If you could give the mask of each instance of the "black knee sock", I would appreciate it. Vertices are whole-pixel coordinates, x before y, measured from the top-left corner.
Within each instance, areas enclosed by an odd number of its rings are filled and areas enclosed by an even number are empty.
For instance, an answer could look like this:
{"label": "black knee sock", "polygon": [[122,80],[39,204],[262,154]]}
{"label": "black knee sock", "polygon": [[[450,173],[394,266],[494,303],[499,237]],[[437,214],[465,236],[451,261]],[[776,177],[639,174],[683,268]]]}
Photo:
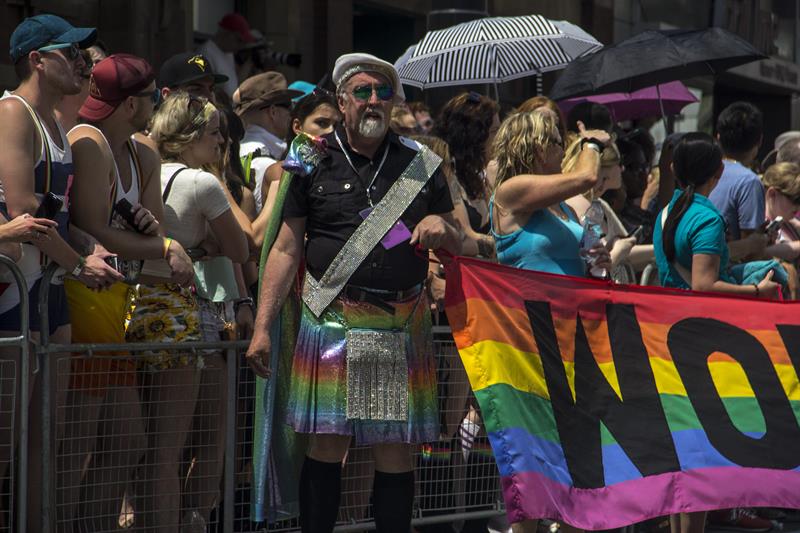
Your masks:
{"label": "black knee sock", "polygon": [[373,493],[373,515],[375,519],[376,526],[378,533],[409,533],[410,529],[414,496],[414,471],[395,474],[382,472],[375,470]]}
{"label": "black knee sock", "polygon": [[309,457],[305,457],[300,478],[299,497],[301,532],[306,533],[330,533],[334,528],[340,503],[342,463],[329,463],[317,461]]}

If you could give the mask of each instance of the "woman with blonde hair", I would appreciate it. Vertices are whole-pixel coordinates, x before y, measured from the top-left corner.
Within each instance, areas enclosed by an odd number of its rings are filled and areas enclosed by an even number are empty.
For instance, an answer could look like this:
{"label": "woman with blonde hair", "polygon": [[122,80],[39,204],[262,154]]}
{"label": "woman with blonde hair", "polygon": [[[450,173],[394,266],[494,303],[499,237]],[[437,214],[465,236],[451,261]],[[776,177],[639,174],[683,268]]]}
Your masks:
{"label": "woman with blonde hair", "polygon": [[[612,266],[611,278],[619,283],[636,283],[636,272],[644,268],[646,264],[654,260],[653,245],[637,245],[637,235],[630,235],[611,207],[601,197],[607,190],[615,190],[622,187],[622,171],[620,154],[615,144],[611,142],[601,154],[599,177],[597,184],[591,189],[582,194],[576,195],[568,199],[566,203],[575,210],[581,222],[594,201],[598,203],[603,212],[603,220],[601,226],[606,242],[611,246],[610,253]],[[581,140],[577,139],[568,146],[562,164],[562,171],[569,172],[575,168],[582,149]]]}
{"label": "woman with blonde hair", "polygon": [[568,133],[566,127],[566,119],[561,109],[555,101],[543,95],[537,95],[526,100],[517,108],[517,112],[526,112],[543,111],[546,113],[552,113],[556,120],[556,124],[563,143],[566,144],[568,139]]}
{"label": "woman with blonde hair", "polygon": [[[222,139],[220,132],[220,115],[214,104],[179,91],[168,97],[153,117],[151,135],[162,157],[161,182],[165,216],[162,224],[168,237],[177,241],[187,250],[202,248],[209,237],[214,236],[221,254],[236,262],[245,262],[248,257],[247,240],[231,209],[228,199],[218,178],[201,168],[219,162]],[[136,491],[142,500],[136,509],[136,521],[149,531],[165,532],[179,530],[181,523],[181,486],[179,474],[180,459],[193,418],[203,362],[202,356],[180,353],[153,352],[143,357],[145,364],[143,391],[149,445],[143,468],[143,490]],[[199,308],[195,294],[189,289],[165,283],[140,286],[137,302],[127,334],[128,341],[170,343],[203,340]],[[160,267],[154,264],[150,269],[156,273]]]}
{"label": "woman with blonde hair", "polygon": [[[564,153],[555,120],[550,114],[534,112],[513,114],[501,125],[494,143],[494,156],[497,162],[497,180],[490,204],[490,215],[499,263],[526,269],[585,277],[586,271],[580,248],[583,229],[574,210],[565,203],[567,199],[590,190],[598,184],[601,154],[610,142],[610,135],[605,131],[581,129],[581,148],[574,170],[561,174],[561,165]],[[603,246],[596,246],[588,252],[595,266],[602,268],[610,266],[608,254]]]}
{"label": "woman with blonde hair", "polygon": [[775,221],[777,217],[782,217],[782,221],[778,225],[775,232],[770,234],[774,237],[774,242],[765,248],[765,256],[779,259],[788,274],[788,283],[789,295],[791,299],[796,299],[798,290],[798,272],[800,265],[800,221],[795,217],[795,213],[800,209],[800,165],[788,162],[783,162],[772,165],[767,169],[762,177],[762,182],[764,186],[766,207],[765,214],[768,221]]}
{"label": "woman with blonde hair", "polygon": [[800,229],[795,219],[795,214],[800,208],[800,165],[788,162],[773,164],[766,171],[762,177],[765,193],[766,208],[765,212],[767,220],[773,221],[778,217],[782,217],[783,221],[779,224],[775,243],[765,249],[766,255],[775,257],[795,263],[800,255]]}

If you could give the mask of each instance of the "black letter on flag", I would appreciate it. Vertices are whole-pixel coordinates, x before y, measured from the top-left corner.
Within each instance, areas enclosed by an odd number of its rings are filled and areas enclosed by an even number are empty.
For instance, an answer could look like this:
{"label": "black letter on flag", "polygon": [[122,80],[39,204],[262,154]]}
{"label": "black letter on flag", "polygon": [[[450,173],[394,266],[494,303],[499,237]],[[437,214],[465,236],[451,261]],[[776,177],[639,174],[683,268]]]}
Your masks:
{"label": "black letter on flag", "polygon": [[605,486],[601,445],[600,420],[604,423],[628,457],[643,476],[680,471],[680,465],[656,386],[633,306],[617,304],[607,304],[607,321],[614,363],[622,397],[621,401],[602,373],[593,355],[579,315],[577,319],[575,339],[575,378],[576,400],[573,402],[553,323],[549,302],[525,301],[527,310],[540,356],[560,438],[574,486],[578,488],[599,488]]}
{"label": "black letter on flag", "polygon": [[[800,428],[769,355],[759,341],[748,332],[725,322],[704,318],[691,318],[675,323],[670,330],[667,342],[671,355],[692,405],[712,445],[729,460],[741,466],[781,469],[792,469],[800,465],[800,455],[797,451],[797,444],[800,440]],[[707,360],[714,351],[727,354],[741,365],[753,390],[766,425],[766,432],[761,438],[754,438],[740,432],[733,423],[713,381]],[[777,326],[791,354],[794,337],[784,328]]]}

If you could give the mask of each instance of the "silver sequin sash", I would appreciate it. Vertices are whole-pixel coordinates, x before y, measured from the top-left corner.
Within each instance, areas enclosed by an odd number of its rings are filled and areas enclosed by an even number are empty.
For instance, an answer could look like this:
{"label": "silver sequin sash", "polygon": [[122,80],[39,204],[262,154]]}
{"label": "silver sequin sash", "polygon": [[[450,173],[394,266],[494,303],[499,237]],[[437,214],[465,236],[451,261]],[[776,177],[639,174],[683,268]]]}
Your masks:
{"label": "silver sequin sash", "polygon": [[440,164],[441,159],[427,147],[422,145],[414,158],[382,199],[368,216],[358,227],[333,260],[319,281],[306,272],[303,288],[303,301],[316,317],[320,317],[326,308],[334,301],[356,270],[395,223],[428,181]]}

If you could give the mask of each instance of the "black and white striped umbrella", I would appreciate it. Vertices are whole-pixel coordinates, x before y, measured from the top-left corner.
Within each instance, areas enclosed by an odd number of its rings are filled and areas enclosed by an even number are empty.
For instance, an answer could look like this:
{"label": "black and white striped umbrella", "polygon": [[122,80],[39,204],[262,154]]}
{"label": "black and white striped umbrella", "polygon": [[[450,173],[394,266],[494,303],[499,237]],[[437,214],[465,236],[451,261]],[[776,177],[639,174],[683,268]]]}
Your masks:
{"label": "black and white striped umbrella", "polygon": [[602,48],[601,43],[577,26],[564,21],[552,21],[538,15],[484,18],[459,24],[449,28],[428,32],[405,62],[402,57],[398,62],[398,70],[402,83],[424,89],[465,84],[498,83],[563,68],[574,59]]}

